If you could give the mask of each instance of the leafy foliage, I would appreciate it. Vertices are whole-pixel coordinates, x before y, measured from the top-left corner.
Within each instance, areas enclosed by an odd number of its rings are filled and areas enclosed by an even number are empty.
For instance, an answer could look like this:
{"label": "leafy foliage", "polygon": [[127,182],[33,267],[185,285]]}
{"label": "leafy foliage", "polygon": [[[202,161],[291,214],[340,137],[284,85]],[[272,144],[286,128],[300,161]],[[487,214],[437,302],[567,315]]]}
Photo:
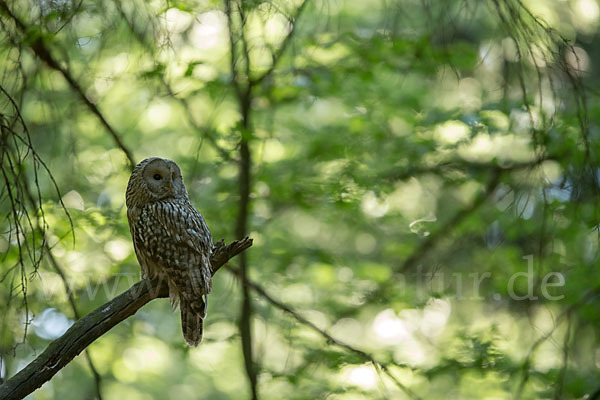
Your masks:
{"label": "leafy foliage", "polygon": [[[455,398],[580,398],[598,393],[600,273],[598,269],[600,220],[598,58],[599,7],[596,1],[489,0],[407,1],[199,1],[155,2],[82,1],[0,2],[0,86],[1,160],[3,175],[0,205],[1,378],[9,378],[79,317],[131,286],[140,277],[125,218],[124,191],[130,171],[129,151],[137,161],[155,155],[174,159],[181,167],[193,202],[205,216],[215,238],[233,239],[239,224],[244,145],[250,149],[248,234],[255,239],[248,260],[252,354],[260,399]],[[203,345],[193,351],[182,344],[178,316],[165,300],[154,301],[89,347],[89,360],[77,359],[32,396],[36,399],[95,396],[99,386],[104,398],[248,398],[249,391],[240,326],[242,293],[236,274],[216,274]]]}

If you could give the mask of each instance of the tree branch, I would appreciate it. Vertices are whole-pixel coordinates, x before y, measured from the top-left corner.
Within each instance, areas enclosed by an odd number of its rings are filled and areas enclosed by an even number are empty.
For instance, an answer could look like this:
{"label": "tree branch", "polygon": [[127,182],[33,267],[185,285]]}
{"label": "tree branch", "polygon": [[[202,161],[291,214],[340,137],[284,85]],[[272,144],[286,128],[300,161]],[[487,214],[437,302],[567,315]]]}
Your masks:
{"label": "tree branch", "polygon": [[[320,328],[312,322],[287,305],[276,299],[268,293],[258,284],[250,280],[246,279],[246,285],[266,300],[275,307],[290,315],[299,322],[317,333],[324,338],[330,343],[349,351],[357,355],[366,361],[372,364],[375,369],[383,371],[394,383],[398,388],[408,395],[411,399],[419,400],[420,397],[399,381],[389,370],[388,366],[384,363],[375,359],[372,355],[364,351],[342,341],[334,337],[325,330]],[[229,266],[228,269],[238,277],[241,272],[233,267]]]}
{"label": "tree branch", "polygon": [[[155,298],[168,297],[168,287],[166,283],[158,279],[151,280],[144,279],[134,285],[122,294],[99,307],[74,323],[65,334],[51,343],[46,350],[28,365],[0,386],[0,399],[7,400],[24,398],[50,379],[93,342],[120,322],[134,314],[144,305]],[[225,245],[223,240],[216,243],[211,257],[212,271],[213,275],[232,258],[252,246],[252,239],[247,237],[241,240]]]}
{"label": "tree branch", "polygon": [[264,79],[268,77],[273,73],[277,66],[284,53],[292,39],[296,30],[297,22],[303,11],[308,3],[309,0],[304,0],[299,7],[298,7],[294,16],[290,21],[291,27],[290,31],[283,41],[276,53],[272,54],[272,63],[268,70],[261,75],[254,79],[250,81],[250,86],[255,86],[261,83]]}
{"label": "tree branch", "polygon": [[[250,199],[251,177],[251,167],[252,163],[249,142],[251,135],[251,126],[250,119],[251,115],[252,89],[250,83],[250,58],[245,33],[245,16],[242,7],[235,0],[224,0],[225,11],[228,22],[230,46],[230,65],[232,77],[232,82],[236,95],[242,120],[239,125],[240,133],[238,172],[239,209],[236,224],[236,235],[240,237],[246,235],[248,228],[248,222]],[[239,276],[241,283],[242,299],[240,309],[239,327],[241,339],[241,343],[245,369],[249,382],[252,400],[258,400],[257,373],[257,367],[253,356],[252,341],[252,302],[249,294],[247,278],[248,264],[247,259],[243,253],[240,258]],[[242,43],[241,50],[245,65],[244,75],[240,77],[240,73],[236,66],[236,41],[234,27],[233,4],[237,4],[240,23],[239,30],[239,39]],[[241,85],[240,80],[248,83]]]}
{"label": "tree branch", "polygon": [[[54,256],[50,247],[46,240],[45,245],[45,250],[50,262],[54,269],[58,274],[64,285],[68,300],[69,303],[73,312],[74,317],[78,320],[80,319],[80,314],[76,305],[72,290],[67,280],[64,272]],[[96,367],[88,348],[85,348],[85,356],[91,372],[94,378],[96,394],[98,400],[103,400],[101,389],[102,387],[102,378]]]}
{"label": "tree branch", "polygon": [[[167,92],[170,97],[179,102],[183,108],[189,123],[202,137],[207,139],[215,150],[219,153],[222,158],[227,161],[231,161],[232,157],[228,150],[220,145],[217,141],[214,130],[208,125],[203,127],[196,121],[193,110],[189,103],[187,98],[178,96],[173,89],[163,74],[160,74],[159,82]],[[120,1],[115,1],[115,5],[120,15],[135,39],[148,53],[154,56],[155,46],[155,41],[151,42],[145,38],[144,33],[139,31],[132,19],[131,21],[124,11]]]}
{"label": "tree branch", "polygon": [[[64,286],[66,295],[75,319],[79,320],[81,317],[74,298],[72,289],[67,280],[66,275],[56,259],[49,244],[46,236],[46,232],[42,225],[46,221],[40,221],[38,217],[37,222],[38,228],[43,236],[42,245],[43,250],[46,254],[51,265],[59,276]],[[101,390],[102,385],[101,382],[102,379],[94,363],[91,355],[87,347],[85,350],[85,355],[91,372],[94,378],[97,400],[103,400]],[[30,190],[26,179],[22,175],[23,185],[25,189],[25,193],[31,205],[35,209],[36,207],[36,202]]]}
{"label": "tree branch", "polygon": [[[224,0],[224,6],[228,24],[228,34],[230,45],[230,66],[232,77],[232,85],[235,91],[241,116],[240,133],[238,185],[239,199],[239,211],[236,223],[236,234],[240,237],[247,234],[250,202],[250,192],[252,184],[252,178],[251,174],[252,160],[249,142],[252,137],[251,126],[252,96],[254,87],[258,85],[274,71],[278,63],[292,39],[297,24],[297,20],[307,4],[308,0],[304,0],[298,8],[294,17],[291,30],[285,38],[278,51],[274,53],[271,68],[255,79],[251,79],[251,65],[248,42],[245,33],[246,16],[242,5],[234,0]],[[249,381],[253,400],[258,400],[257,375],[257,365],[253,357],[252,346],[252,331],[251,327],[252,315],[252,304],[248,289],[250,283],[247,278],[249,266],[246,257],[242,253],[238,275],[241,282],[242,300],[239,325],[246,373]],[[244,62],[244,71],[239,71],[237,65],[236,39],[241,41],[241,56]],[[236,5],[239,16],[239,30],[236,36],[233,5]]]}
{"label": "tree branch", "polygon": [[539,166],[546,161],[557,161],[565,157],[567,154],[563,152],[562,154],[544,155],[537,158],[531,161],[519,162],[515,162],[505,165],[501,165],[496,162],[475,162],[462,159],[455,159],[446,161],[433,165],[419,165],[400,170],[396,168],[391,169],[390,171],[383,174],[383,177],[390,182],[403,181],[419,175],[433,174],[440,176],[451,172],[478,173],[494,170],[498,170],[502,172],[518,171],[524,169],[531,169]]}
{"label": "tree branch", "polygon": [[494,192],[500,183],[501,171],[499,168],[492,171],[492,177],[486,186],[485,190],[474,199],[470,206],[460,210],[442,226],[442,228],[435,231],[424,241],[422,241],[418,247],[413,252],[395,272],[400,274],[404,273],[413,267],[423,256],[431,251],[442,239],[446,237],[467,218],[479,209]]}
{"label": "tree branch", "polygon": [[[552,327],[532,344],[521,366],[522,374],[521,380],[513,398],[517,400],[520,400],[523,392],[530,376],[530,368],[533,363],[532,359],[539,346],[543,344],[547,340],[551,338],[557,328],[565,320],[570,322],[571,313],[583,306],[596,297],[600,295],[600,284],[585,293],[574,303],[564,310],[554,319]],[[600,398],[600,388],[589,398],[592,399],[596,399]]]}
{"label": "tree branch", "polygon": [[[106,119],[95,104],[89,99],[82,88],[65,67],[61,66],[44,43],[41,35],[31,42],[24,41],[24,43],[29,43],[29,46],[39,58],[45,62],[50,68],[60,72],[69,85],[77,94],[83,102],[89,109],[100,121],[112,137],[116,144],[125,154],[132,170],[135,167],[136,163],[132,153],[126,146],[119,135]],[[12,13],[10,9],[4,0],[0,0],[0,11],[8,15],[22,33],[26,35],[28,28],[16,15]]]}
{"label": "tree branch", "polygon": [[234,34],[234,26],[231,3],[231,0],[225,0],[224,3],[225,9],[225,13],[227,17],[228,25],[228,34],[230,45],[230,66],[232,77],[231,81],[235,91],[238,98],[241,96],[242,90],[239,82],[238,81],[238,75],[236,65],[236,55],[235,57],[236,46]]}

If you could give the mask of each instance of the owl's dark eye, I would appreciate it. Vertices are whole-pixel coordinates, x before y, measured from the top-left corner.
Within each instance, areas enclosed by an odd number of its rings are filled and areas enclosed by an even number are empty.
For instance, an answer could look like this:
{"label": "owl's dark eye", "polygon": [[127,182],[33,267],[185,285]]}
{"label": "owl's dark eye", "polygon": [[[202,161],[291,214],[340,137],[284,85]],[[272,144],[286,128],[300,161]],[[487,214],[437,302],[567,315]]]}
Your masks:
{"label": "owl's dark eye", "polygon": [[158,174],[154,174],[153,178],[156,180],[161,180],[162,178],[162,176],[161,175],[157,173]]}

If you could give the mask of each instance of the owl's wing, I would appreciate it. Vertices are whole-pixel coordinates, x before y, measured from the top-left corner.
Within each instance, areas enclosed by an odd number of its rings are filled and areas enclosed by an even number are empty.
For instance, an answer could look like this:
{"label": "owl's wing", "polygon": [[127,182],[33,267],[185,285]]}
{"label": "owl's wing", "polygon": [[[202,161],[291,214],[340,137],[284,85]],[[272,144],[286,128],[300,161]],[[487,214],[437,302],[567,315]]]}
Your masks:
{"label": "owl's wing", "polygon": [[140,209],[136,207],[130,207],[127,211],[128,222],[129,222],[130,233],[133,240],[134,250],[142,271],[142,279],[149,277],[150,273],[148,266],[148,261],[146,257],[146,252],[139,248],[136,232],[136,230],[138,227],[137,221],[139,221],[140,213]]}
{"label": "owl's wing", "polygon": [[210,255],[213,246],[211,234],[205,221],[199,210],[198,212],[189,202],[182,207],[181,208],[181,216],[186,221],[178,226],[185,227],[184,232],[182,232],[183,237],[187,245],[191,247],[195,251],[202,254],[206,254]]}
{"label": "owl's wing", "polygon": [[136,252],[146,259],[149,264],[156,264],[158,272],[162,272],[169,278],[169,284],[176,286],[171,291],[172,303],[176,301],[173,296],[174,290],[182,294],[192,294],[196,297],[209,293],[211,288],[211,280],[210,255],[212,248],[212,239],[203,217],[189,202],[156,202],[148,204],[144,207],[136,223],[135,234]]}
{"label": "owl's wing", "polygon": [[178,209],[179,213],[176,213],[179,221],[177,225],[180,229],[178,233],[181,242],[191,249],[195,254],[195,261],[189,264],[187,272],[190,278],[187,283],[191,286],[193,292],[197,295],[208,294],[211,289],[211,272],[210,257],[213,245],[211,235],[203,216],[188,202]]}

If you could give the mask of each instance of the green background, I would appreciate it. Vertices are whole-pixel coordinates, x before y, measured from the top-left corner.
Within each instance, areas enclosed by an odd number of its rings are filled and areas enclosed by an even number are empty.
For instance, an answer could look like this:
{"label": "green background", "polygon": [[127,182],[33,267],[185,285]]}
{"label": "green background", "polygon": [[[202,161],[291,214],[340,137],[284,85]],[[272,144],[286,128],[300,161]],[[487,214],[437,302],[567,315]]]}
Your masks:
{"label": "green background", "polygon": [[[240,159],[247,144],[250,156],[250,190],[247,234],[255,239],[248,252],[248,276],[279,304],[250,288],[252,359],[260,399],[437,399],[586,398],[600,388],[599,149],[599,3],[595,0],[507,0],[231,1],[229,11],[221,1],[34,1],[0,2],[0,63],[3,185],[0,195],[1,377],[8,378],[34,358],[76,318],[63,283],[69,284],[79,315],[84,315],[139,281],[139,267],[133,251],[125,211],[125,189],[131,169],[123,148],[130,150],[136,163],[149,155],[170,158],[179,163],[193,204],[203,213],[215,239],[235,240],[240,210]],[[30,397],[34,399],[95,398],[99,384],[104,399],[245,399],[251,396],[240,338],[242,292],[238,278],[224,268],[215,275],[203,343],[193,350],[183,343],[178,312],[172,313],[167,298],[153,301],[92,344],[88,351],[101,379],[96,381],[83,354]]]}

